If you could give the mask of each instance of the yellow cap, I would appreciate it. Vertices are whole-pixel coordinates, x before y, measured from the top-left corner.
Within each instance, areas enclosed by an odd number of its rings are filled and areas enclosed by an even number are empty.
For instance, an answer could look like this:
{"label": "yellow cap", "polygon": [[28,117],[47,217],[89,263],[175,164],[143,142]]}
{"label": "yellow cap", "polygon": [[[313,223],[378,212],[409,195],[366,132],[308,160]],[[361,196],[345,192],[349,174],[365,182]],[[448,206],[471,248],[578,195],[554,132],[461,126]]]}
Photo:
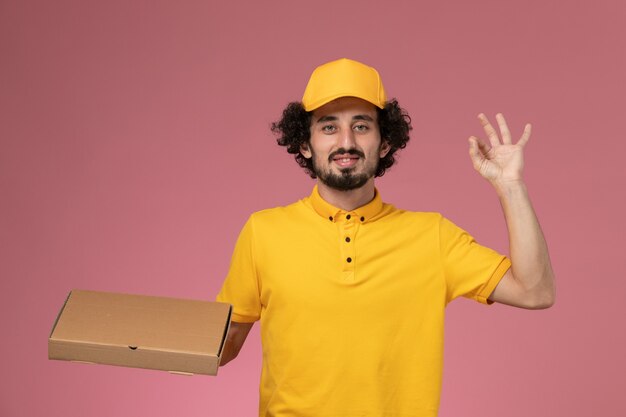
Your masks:
{"label": "yellow cap", "polygon": [[306,111],[312,111],[340,97],[356,97],[367,101],[380,108],[384,107],[386,100],[386,94],[380,76],[374,68],[353,60],[343,58],[319,66],[313,71],[306,88],[302,99],[302,103]]}

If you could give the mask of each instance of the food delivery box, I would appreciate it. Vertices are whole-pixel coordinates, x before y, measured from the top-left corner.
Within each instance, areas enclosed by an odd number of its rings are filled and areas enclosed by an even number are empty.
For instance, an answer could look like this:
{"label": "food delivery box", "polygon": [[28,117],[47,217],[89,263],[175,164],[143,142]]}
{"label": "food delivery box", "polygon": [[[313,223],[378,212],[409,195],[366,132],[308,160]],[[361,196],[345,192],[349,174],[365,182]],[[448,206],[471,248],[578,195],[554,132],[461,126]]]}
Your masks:
{"label": "food delivery box", "polygon": [[230,323],[231,305],[222,303],[150,296],[91,291],[73,290],[69,295],[57,318],[48,341],[48,357],[53,359],[161,370],[174,373],[216,375]]}

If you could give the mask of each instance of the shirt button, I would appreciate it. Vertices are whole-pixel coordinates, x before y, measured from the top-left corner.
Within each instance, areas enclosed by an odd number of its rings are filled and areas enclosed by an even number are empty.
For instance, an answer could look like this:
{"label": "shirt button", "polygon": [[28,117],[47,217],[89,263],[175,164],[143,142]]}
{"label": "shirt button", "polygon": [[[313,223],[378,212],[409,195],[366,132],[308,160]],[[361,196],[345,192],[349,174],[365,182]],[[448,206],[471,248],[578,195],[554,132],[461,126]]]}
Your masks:
{"label": "shirt button", "polygon": [[346,217],[347,220],[348,218],[348,221],[351,217],[351,216],[349,213]]}
{"label": "shirt button", "polygon": [[366,219],[364,217],[360,217],[360,221],[362,222]]}
{"label": "shirt button", "polygon": [[332,221],[333,221],[333,217],[331,216],[329,216],[329,220]]}
{"label": "shirt button", "polygon": [[349,257],[345,260],[349,263],[352,262],[352,258],[350,257]]}
{"label": "shirt button", "polygon": [[346,237],[345,240],[346,242],[350,242],[351,241],[350,237]]}

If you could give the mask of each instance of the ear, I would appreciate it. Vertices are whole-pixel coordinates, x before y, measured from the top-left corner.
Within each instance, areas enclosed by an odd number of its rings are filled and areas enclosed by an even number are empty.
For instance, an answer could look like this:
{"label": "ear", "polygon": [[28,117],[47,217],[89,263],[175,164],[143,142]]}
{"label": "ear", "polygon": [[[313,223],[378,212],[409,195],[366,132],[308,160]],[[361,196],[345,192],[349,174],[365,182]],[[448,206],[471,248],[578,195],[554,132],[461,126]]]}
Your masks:
{"label": "ear", "polygon": [[306,143],[301,144],[300,148],[300,152],[304,158],[309,159],[312,157],[312,154],[310,150],[309,143],[305,142]]}
{"label": "ear", "polygon": [[379,155],[380,158],[384,158],[388,153],[391,149],[391,145],[388,143],[386,139],[383,139],[380,146]]}

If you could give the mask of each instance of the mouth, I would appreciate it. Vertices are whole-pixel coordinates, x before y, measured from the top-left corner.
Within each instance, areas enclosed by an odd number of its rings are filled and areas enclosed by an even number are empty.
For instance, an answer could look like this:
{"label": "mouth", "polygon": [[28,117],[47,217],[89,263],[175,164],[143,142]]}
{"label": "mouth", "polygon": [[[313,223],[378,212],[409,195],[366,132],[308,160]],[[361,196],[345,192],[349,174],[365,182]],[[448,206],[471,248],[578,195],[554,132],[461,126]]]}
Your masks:
{"label": "mouth", "polygon": [[343,168],[347,168],[352,167],[357,164],[360,158],[358,155],[348,154],[340,154],[340,155],[333,156],[332,161],[340,167]]}
{"label": "mouth", "polygon": [[350,168],[354,167],[358,163],[360,159],[364,159],[365,155],[360,151],[356,149],[347,150],[343,149],[338,149],[333,153],[329,156],[329,160],[337,166],[342,169]]}

